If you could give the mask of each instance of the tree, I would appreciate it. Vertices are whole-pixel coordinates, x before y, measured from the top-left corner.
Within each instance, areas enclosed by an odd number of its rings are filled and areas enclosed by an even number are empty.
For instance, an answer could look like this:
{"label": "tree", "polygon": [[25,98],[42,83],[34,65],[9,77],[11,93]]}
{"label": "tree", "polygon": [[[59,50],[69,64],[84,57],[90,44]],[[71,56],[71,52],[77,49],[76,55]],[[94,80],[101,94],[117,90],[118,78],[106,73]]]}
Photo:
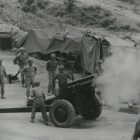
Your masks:
{"label": "tree", "polygon": [[64,3],[65,6],[66,4],[66,11],[69,12],[73,12],[73,8],[75,4],[75,0],[66,0]]}

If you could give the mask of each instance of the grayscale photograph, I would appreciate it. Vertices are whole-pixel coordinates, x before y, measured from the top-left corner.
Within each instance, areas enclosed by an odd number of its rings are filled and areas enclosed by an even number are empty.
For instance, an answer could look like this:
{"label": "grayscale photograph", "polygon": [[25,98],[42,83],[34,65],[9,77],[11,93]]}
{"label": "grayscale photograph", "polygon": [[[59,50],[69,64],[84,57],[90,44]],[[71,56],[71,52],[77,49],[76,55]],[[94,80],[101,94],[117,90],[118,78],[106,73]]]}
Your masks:
{"label": "grayscale photograph", "polygon": [[0,0],[0,140],[140,140],[140,0]]}

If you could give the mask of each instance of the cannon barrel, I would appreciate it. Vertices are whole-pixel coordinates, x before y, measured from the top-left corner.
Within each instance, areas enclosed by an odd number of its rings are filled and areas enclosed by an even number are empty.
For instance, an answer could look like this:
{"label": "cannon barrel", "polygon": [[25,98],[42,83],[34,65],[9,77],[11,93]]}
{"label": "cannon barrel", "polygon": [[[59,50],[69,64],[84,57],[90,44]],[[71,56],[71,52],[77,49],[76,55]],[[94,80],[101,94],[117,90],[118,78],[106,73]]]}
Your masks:
{"label": "cannon barrel", "polygon": [[70,87],[76,85],[81,85],[89,83],[89,84],[92,83],[93,79],[95,76],[94,74],[83,78],[77,79],[79,80],[75,80],[73,81],[68,83],[67,86]]}

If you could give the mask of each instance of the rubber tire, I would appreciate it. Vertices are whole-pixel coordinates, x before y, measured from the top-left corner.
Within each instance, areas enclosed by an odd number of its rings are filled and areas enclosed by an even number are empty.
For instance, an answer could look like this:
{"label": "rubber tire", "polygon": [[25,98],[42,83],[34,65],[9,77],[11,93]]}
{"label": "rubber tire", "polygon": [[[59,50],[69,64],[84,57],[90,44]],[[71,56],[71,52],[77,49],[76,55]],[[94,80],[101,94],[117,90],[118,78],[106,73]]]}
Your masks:
{"label": "rubber tire", "polygon": [[[72,126],[75,120],[76,115],[75,110],[73,106],[69,101],[63,99],[59,99],[57,100],[56,100],[52,103],[49,111],[50,115],[50,117],[52,121],[55,126],[60,127],[66,128]],[[66,121],[62,122],[59,122],[56,118],[54,113],[56,109],[59,109],[57,108],[62,108],[66,110],[64,111],[66,111],[68,115]]]}
{"label": "rubber tire", "polygon": [[102,105],[101,101],[99,97],[95,96],[94,100],[92,101],[94,102],[93,105],[93,110],[95,111],[90,111],[85,114],[82,114],[83,118],[87,120],[94,120],[99,117],[102,112]]}

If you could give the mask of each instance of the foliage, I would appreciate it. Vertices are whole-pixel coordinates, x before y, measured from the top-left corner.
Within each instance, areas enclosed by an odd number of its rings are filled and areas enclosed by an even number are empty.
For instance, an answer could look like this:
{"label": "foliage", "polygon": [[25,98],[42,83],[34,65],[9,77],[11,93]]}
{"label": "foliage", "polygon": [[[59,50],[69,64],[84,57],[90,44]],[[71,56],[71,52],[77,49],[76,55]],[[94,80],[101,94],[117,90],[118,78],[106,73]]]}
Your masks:
{"label": "foliage", "polygon": [[49,4],[49,0],[48,1],[38,0],[22,0],[24,1],[20,0],[18,1],[20,2],[22,6],[22,10],[25,12],[29,12],[34,13],[39,9],[44,9],[46,5],[47,6]]}
{"label": "foliage", "polygon": [[134,4],[136,3],[136,0],[118,0],[121,1],[126,2]]}
{"label": "foliage", "polygon": [[64,3],[64,4],[66,7],[66,11],[71,13],[71,11],[72,13],[75,5],[75,3],[77,1],[73,0],[65,0]]}

